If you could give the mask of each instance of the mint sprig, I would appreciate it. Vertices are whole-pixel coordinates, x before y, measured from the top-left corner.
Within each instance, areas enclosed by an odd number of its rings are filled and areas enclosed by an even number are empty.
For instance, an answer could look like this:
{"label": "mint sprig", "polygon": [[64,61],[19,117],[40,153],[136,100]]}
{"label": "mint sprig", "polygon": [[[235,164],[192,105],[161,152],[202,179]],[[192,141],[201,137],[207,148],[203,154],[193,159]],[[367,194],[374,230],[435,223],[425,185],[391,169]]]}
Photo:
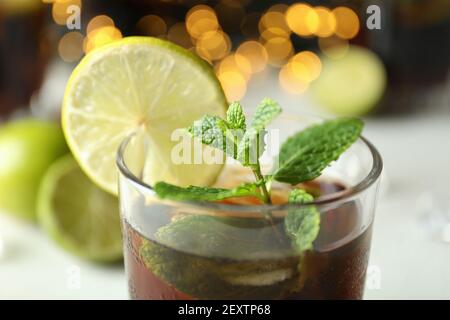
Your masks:
{"label": "mint sprig", "polygon": [[[274,118],[281,113],[281,107],[274,101],[266,97],[258,106],[253,121],[248,125],[241,106],[238,102],[231,103],[225,119],[215,116],[206,115],[195,122],[188,130],[195,138],[201,139],[202,143],[221,150],[244,166],[250,167],[255,175],[255,182],[244,184],[232,189],[190,186],[185,188],[159,181],[154,187],[154,191],[160,198],[181,201],[217,201],[234,197],[253,196],[265,203],[271,204],[270,188],[273,180],[294,185],[314,179],[321,175],[324,169],[341,156],[359,137],[363,127],[362,121],[355,119],[341,119],[325,121],[320,124],[312,126],[292,136],[282,145],[279,156],[279,167],[272,176],[264,176],[261,171],[259,159],[264,150],[264,137],[266,133],[266,128]],[[292,248],[299,253],[312,248],[312,244],[319,232],[320,214],[315,205],[307,204],[313,201],[313,197],[301,189],[294,189],[289,196],[289,203],[305,204],[300,208],[290,209],[284,221],[285,226],[284,233],[290,239]],[[271,210],[264,209],[260,212],[270,221],[275,232]],[[284,238],[277,234],[278,239]]]}
{"label": "mint sprig", "polygon": [[362,120],[355,119],[339,119],[326,121],[320,124],[312,126],[292,136],[282,145],[279,156],[279,167],[272,176],[264,176],[261,171],[259,159],[264,150],[264,137],[266,133],[266,128],[274,118],[280,114],[282,110],[278,103],[266,97],[258,106],[254,118],[248,127],[240,102],[234,102],[230,105],[225,119],[216,116],[206,115],[194,122],[192,126],[187,129],[193,137],[201,139],[202,143],[221,150],[234,159],[240,161],[242,165],[250,167],[254,174],[256,180],[251,189],[250,184],[227,191],[213,188],[203,188],[192,186],[184,188],[174,186],[169,189],[169,184],[160,184],[155,190],[158,196],[168,199],[179,200],[192,200],[215,201],[242,195],[249,195],[257,197],[266,203],[271,203],[270,194],[270,187],[272,180],[288,183],[294,185],[317,178],[322,172],[357,140],[363,128]]}

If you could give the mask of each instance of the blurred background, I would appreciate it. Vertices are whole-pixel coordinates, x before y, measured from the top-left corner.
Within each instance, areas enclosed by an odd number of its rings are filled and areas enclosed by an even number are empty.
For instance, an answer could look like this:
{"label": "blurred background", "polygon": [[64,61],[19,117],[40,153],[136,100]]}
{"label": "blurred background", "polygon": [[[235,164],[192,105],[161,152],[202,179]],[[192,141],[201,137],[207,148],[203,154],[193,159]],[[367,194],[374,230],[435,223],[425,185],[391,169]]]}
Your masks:
{"label": "blurred background", "polygon": [[212,1],[178,0],[0,0],[0,212],[0,298],[127,298],[126,285],[121,264],[96,264],[59,243],[53,243],[37,226],[36,209],[42,182],[53,162],[68,152],[59,127],[59,112],[66,82],[73,69],[84,55],[94,49],[127,36],[135,35],[152,36],[169,40],[193,52],[211,64],[229,100],[241,100],[248,111],[264,96],[271,96],[290,112],[305,112],[328,116],[364,116],[367,124],[365,134],[380,150],[385,162],[385,172],[375,227],[366,298],[450,298],[450,191],[447,182],[450,178],[450,38],[450,0],[356,0],[300,1],[224,0]]}

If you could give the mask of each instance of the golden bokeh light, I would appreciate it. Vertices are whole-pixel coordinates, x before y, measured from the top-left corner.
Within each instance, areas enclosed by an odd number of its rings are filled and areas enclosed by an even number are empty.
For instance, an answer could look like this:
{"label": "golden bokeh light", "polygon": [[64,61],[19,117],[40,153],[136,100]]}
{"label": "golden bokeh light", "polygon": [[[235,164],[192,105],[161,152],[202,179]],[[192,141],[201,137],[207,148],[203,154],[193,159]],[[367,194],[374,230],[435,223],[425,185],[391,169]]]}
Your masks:
{"label": "golden bokeh light", "polygon": [[247,83],[245,78],[240,72],[232,71],[227,71],[218,75],[218,78],[224,90],[226,97],[229,102],[234,101],[241,100],[244,96],[247,90]]}
{"label": "golden bokeh light", "polygon": [[206,60],[213,61],[221,59],[228,55],[231,49],[231,41],[228,35],[221,31],[210,31],[205,33],[200,37],[196,43],[196,50],[197,54]]}
{"label": "golden bokeh light", "polygon": [[88,34],[84,41],[84,51],[87,53],[93,50],[118,40],[122,39],[122,34],[120,30],[113,26],[105,26],[107,27],[102,27],[94,30]]}
{"label": "golden bokeh light", "polygon": [[156,15],[146,15],[139,20],[137,24],[137,27],[139,31],[148,36],[158,37],[162,37],[166,34],[167,30],[167,25],[165,21],[160,17]]}
{"label": "golden bokeh light", "polygon": [[193,46],[190,35],[189,34],[184,23],[180,22],[179,22],[171,26],[171,27],[168,32],[167,37],[168,40],[185,48],[189,48]]}
{"label": "golden bokeh light", "polygon": [[216,65],[215,70],[218,75],[228,72],[237,72],[241,73],[247,82],[250,78],[252,73],[252,69],[250,61],[242,55],[236,53],[232,53],[223,59]]}
{"label": "golden bokeh light", "polygon": [[199,39],[204,33],[217,31],[220,28],[216,13],[214,11],[211,7],[204,5],[197,5],[190,9],[186,15],[186,28],[191,37],[195,39]]}
{"label": "golden bokeh light", "polygon": [[267,30],[275,29],[278,30],[282,31],[286,36],[289,36],[291,31],[287,24],[285,19],[285,15],[283,13],[276,11],[269,11],[262,16],[259,22],[258,27],[260,34],[262,34]]}
{"label": "golden bokeh light", "polygon": [[290,64],[286,64],[279,72],[279,83],[282,88],[289,93],[297,95],[304,93],[308,89],[309,83],[303,79],[304,74],[294,73],[292,68]]}
{"label": "golden bokeh light", "polygon": [[349,44],[347,40],[343,39],[333,36],[334,37],[323,38],[319,38],[318,45],[322,52],[327,56],[334,59],[339,59],[345,56],[349,49]]}
{"label": "golden bokeh light", "polygon": [[273,27],[267,29],[262,32],[260,37],[260,41],[264,43],[264,42],[269,40],[272,38],[280,37],[286,39],[290,37],[290,34],[284,30],[279,28]]}
{"label": "golden bokeh light", "polygon": [[258,42],[253,40],[243,42],[236,51],[236,54],[246,58],[249,62],[251,66],[251,73],[257,73],[261,72],[266,68],[268,60],[268,54],[266,48],[262,44]]}
{"label": "golden bokeh light", "polygon": [[336,7],[333,11],[336,21],[336,29],[335,31],[336,35],[343,39],[351,39],[355,37],[358,33],[360,29],[360,22],[358,16],[352,9],[345,7]]}
{"label": "golden bokeh light", "polygon": [[303,51],[296,54],[289,62],[290,67],[293,74],[298,78],[306,82],[311,82],[318,78],[321,72],[322,68],[322,64],[319,57],[314,53],[310,51]]}
{"label": "golden bokeh light", "polygon": [[79,8],[83,7],[82,6],[82,1],[80,0],[61,0],[53,2],[52,7],[52,16],[55,22],[60,25],[66,25],[67,21],[67,20],[73,13],[68,9],[72,6],[76,6]]}
{"label": "golden bokeh light", "polygon": [[317,36],[322,37],[328,37],[332,35],[335,31],[336,29],[336,19],[332,11],[331,12],[328,8],[319,6],[314,9],[317,15],[319,20],[317,30],[314,32]]}
{"label": "golden bokeh light", "polygon": [[292,55],[294,51],[292,43],[290,40],[283,37],[274,37],[264,42],[264,48],[266,49],[268,56],[268,63],[273,66],[277,67],[281,66],[287,62],[287,61]]}
{"label": "golden bokeh light", "polygon": [[69,32],[64,35],[59,41],[58,46],[58,51],[60,58],[66,62],[76,62],[82,57],[83,53],[83,44],[84,38],[82,34],[78,32]]}
{"label": "golden bokeh light", "polygon": [[114,21],[108,16],[104,15],[100,15],[91,19],[88,24],[87,27],[86,31],[87,33],[88,34],[92,32],[96,29],[109,26],[115,26]]}
{"label": "golden bokeh light", "polygon": [[300,36],[310,36],[314,34],[318,30],[319,24],[319,18],[318,14],[315,9],[310,6],[306,4],[301,3],[297,3],[290,6],[286,12],[286,20],[287,24],[291,30]]}

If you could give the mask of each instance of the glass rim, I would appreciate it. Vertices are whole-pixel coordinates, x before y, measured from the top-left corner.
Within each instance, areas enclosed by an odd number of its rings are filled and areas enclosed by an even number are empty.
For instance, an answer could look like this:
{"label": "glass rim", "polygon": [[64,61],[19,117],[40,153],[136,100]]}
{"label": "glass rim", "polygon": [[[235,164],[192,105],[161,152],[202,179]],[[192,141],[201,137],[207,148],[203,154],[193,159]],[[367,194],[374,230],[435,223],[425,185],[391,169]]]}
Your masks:
{"label": "glass rim", "polygon": [[[324,206],[347,201],[366,190],[376,182],[380,176],[383,168],[383,162],[380,154],[373,144],[363,136],[359,136],[358,141],[362,141],[369,150],[372,156],[373,161],[371,170],[363,179],[354,186],[332,193],[326,195],[306,204],[272,204],[250,205],[228,204],[204,201],[189,201],[163,200],[166,202],[171,202],[175,204],[182,204],[197,207],[203,209],[207,209],[224,211],[254,212],[263,210],[278,211],[282,211],[290,209],[298,209],[314,205],[317,206]],[[125,151],[130,141],[135,135],[135,133],[125,138],[120,145],[116,157],[116,164],[121,174],[128,180],[142,189],[154,193],[152,186],[143,181],[134,174],[128,167],[124,158]]]}

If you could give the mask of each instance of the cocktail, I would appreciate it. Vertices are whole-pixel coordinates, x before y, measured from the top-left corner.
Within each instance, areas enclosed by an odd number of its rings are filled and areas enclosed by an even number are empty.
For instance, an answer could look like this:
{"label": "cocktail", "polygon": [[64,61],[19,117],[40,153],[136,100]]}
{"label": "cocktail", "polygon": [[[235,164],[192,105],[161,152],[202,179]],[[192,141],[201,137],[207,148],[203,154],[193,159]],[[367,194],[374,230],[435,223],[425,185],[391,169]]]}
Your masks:
{"label": "cocktail", "polygon": [[[262,100],[252,117],[246,117],[239,101],[227,106],[222,91],[209,66],[185,50],[161,40],[148,38],[129,38],[105,47],[88,55],[75,71],[68,85],[63,112],[63,121],[68,142],[82,167],[96,183],[113,193],[117,193],[117,178],[119,185],[126,269],[128,275],[130,296],[136,299],[361,299],[363,293],[379,177],[382,169],[381,159],[375,148],[360,135],[364,124],[358,119],[323,120],[308,116],[283,115],[280,104],[268,98]],[[117,150],[118,174],[115,160]]]}

